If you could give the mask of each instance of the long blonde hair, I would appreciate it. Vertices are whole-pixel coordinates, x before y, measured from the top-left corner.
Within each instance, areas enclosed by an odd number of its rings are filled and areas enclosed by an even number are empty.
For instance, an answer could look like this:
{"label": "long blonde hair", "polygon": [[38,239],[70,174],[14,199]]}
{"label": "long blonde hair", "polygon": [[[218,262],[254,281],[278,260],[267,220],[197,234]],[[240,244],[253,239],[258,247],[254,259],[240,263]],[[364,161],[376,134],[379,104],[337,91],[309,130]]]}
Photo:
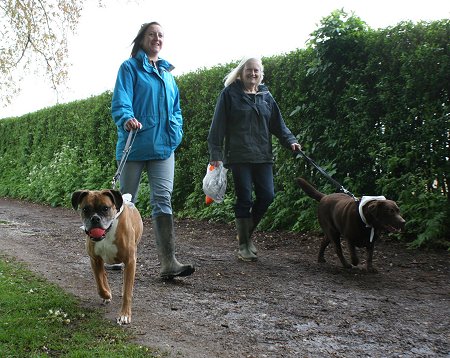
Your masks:
{"label": "long blonde hair", "polygon": [[226,87],[237,80],[238,79],[242,79],[243,71],[245,66],[248,61],[253,60],[257,61],[260,67],[261,75],[259,79],[258,85],[260,85],[262,82],[264,75],[264,68],[261,59],[258,57],[244,57],[240,62],[237,67],[236,67],[229,73],[225,76],[224,81],[224,86]]}

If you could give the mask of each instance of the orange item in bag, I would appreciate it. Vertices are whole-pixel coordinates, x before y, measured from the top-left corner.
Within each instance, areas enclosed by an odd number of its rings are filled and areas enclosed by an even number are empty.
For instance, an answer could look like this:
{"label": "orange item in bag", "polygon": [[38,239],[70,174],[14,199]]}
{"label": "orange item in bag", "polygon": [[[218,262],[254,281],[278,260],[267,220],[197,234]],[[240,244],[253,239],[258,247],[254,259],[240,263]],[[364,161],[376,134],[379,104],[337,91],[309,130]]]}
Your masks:
{"label": "orange item in bag", "polygon": [[[210,197],[206,195],[205,196],[205,204],[208,205],[209,205],[215,201]],[[209,165],[208,167],[210,171],[214,170],[215,167],[213,165]]]}

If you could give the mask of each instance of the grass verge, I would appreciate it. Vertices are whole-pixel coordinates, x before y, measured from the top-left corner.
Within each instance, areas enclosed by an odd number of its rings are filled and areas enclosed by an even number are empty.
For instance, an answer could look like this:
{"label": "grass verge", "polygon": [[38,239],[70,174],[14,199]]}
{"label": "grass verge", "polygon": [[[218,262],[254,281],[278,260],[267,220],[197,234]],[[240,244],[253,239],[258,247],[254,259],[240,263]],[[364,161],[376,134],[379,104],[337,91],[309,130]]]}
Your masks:
{"label": "grass verge", "polygon": [[0,255],[0,357],[140,357],[161,357],[156,351],[152,352],[149,348],[131,343],[131,333],[103,318],[100,312],[83,308],[74,296],[67,294],[60,288],[38,277],[29,271],[21,264]]}

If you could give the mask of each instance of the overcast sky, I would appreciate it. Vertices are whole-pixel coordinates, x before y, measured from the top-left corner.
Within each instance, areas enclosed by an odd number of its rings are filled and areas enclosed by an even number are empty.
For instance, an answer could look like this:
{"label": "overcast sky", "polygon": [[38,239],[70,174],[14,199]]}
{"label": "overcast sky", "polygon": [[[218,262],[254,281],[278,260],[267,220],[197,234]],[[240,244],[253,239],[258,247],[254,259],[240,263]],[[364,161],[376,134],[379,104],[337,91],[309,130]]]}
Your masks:
{"label": "overcast sky", "polygon": [[[131,50],[131,43],[143,22],[158,21],[165,31],[165,41],[160,56],[176,66],[172,74],[177,75],[237,60],[247,54],[268,56],[291,52],[299,48],[304,48],[310,34],[319,27],[321,19],[336,9],[343,9],[349,13],[353,12],[372,28],[377,29],[395,25],[404,20],[429,21],[450,18],[450,0],[436,0],[419,1],[403,0],[314,0],[306,2],[294,0],[228,0],[224,1],[206,0],[176,0],[155,2],[143,0],[138,3],[125,0],[106,0],[106,8],[99,8],[96,1],[86,1],[77,33],[70,38],[69,44],[71,68],[67,89],[60,95],[59,102],[63,103],[87,98],[113,89],[118,68],[123,61],[128,58]],[[8,107],[0,109],[0,118],[21,115],[57,104],[57,97],[44,78],[31,75],[25,79],[22,93]]]}

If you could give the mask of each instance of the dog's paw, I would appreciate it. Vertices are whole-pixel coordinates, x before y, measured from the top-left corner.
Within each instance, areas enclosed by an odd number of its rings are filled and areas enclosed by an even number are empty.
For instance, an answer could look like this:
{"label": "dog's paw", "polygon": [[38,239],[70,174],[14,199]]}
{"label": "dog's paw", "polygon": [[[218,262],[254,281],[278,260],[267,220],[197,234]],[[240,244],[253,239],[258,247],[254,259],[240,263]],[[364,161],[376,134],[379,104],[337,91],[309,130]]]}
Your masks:
{"label": "dog's paw", "polygon": [[102,301],[102,305],[106,305],[110,303],[111,301],[111,299],[103,299]]}
{"label": "dog's paw", "polygon": [[131,317],[127,315],[122,315],[117,318],[117,324],[122,325],[130,324],[131,322]]}

